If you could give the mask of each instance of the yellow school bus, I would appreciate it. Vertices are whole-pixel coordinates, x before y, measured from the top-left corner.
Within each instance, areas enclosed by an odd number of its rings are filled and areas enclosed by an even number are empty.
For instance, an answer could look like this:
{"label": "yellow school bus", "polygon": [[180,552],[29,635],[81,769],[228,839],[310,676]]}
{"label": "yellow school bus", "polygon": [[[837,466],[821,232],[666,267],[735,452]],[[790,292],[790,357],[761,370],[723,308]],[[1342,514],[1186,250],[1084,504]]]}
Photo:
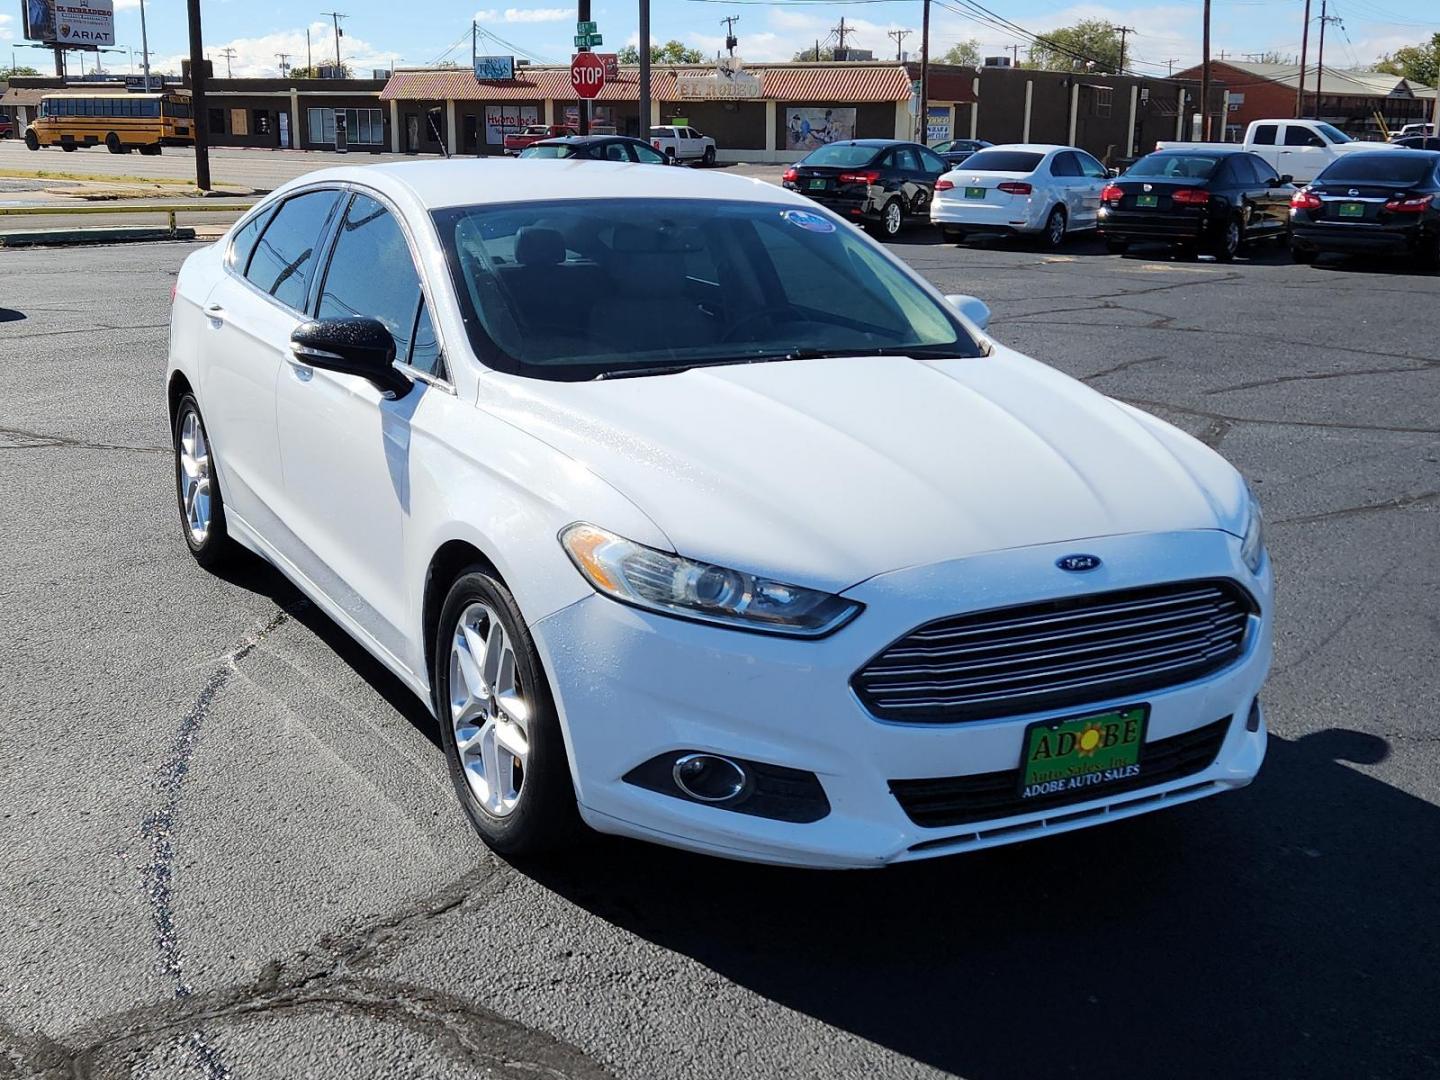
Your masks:
{"label": "yellow school bus", "polygon": [[25,142],[30,151],[45,146],[57,146],[68,152],[80,147],[105,145],[112,153],[121,154],[137,148],[142,154],[159,154],[163,145],[193,145],[195,131],[189,92],[117,93],[100,94],[77,92],[57,92],[42,97],[38,116],[26,131]]}

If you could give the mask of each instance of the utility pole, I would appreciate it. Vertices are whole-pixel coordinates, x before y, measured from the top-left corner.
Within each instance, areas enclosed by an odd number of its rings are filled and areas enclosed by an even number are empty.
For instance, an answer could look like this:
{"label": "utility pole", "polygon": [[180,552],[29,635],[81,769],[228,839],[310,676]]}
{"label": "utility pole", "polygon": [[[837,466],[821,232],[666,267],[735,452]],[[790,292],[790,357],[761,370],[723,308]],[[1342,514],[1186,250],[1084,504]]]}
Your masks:
{"label": "utility pole", "polygon": [[897,62],[903,62],[904,57],[903,50],[903,39],[913,33],[913,31],[904,29],[888,31],[887,35],[896,41],[897,47]]}
{"label": "utility pole", "polygon": [[1203,141],[1210,141],[1210,118],[1208,105],[1210,93],[1210,61],[1211,0],[1204,0],[1203,7],[1202,56],[1202,72],[1200,96],[1200,103],[1202,120],[1201,125],[1201,137]]}
{"label": "utility pole", "polygon": [[225,58],[227,63],[227,79],[233,78],[232,65],[233,58],[238,54],[233,47],[228,47],[220,51]]}
{"label": "utility pole", "polygon": [[140,16],[142,35],[142,52],[143,70],[145,78],[145,88],[148,92],[151,88],[150,77],[150,68],[148,48],[148,38],[144,0],[140,0]]}
{"label": "utility pole", "polygon": [[327,15],[331,17],[334,29],[335,45],[335,60],[338,78],[342,67],[340,38],[344,35],[339,25],[340,20],[348,16],[344,13],[334,12],[325,12],[321,15]]}
{"label": "utility pole", "polygon": [[1012,44],[1011,48],[1013,60],[1011,65],[1016,68],[1019,68],[1018,51],[1020,46],[1017,44]]}
{"label": "utility pole", "polygon": [[1125,26],[1115,27],[1115,31],[1120,35],[1119,68],[1118,74],[1123,74],[1125,70],[1126,38],[1128,34],[1135,33],[1136,29]]}
{"label": "utility pole", "polygon": [[1165,61],[1167,64],[1167,77],[1173,77],[1173,72],[1174,64],[1178,58],[1169,58]]}
{"label": "utility pole", "polygon": [[720,22],[727,27],[726,42],[725,42],[727,50],[729,56],[733,57],[735,48],[738,44],[738,39],[734,34],[734,24],[741,20],[739,16],[723,17]]}
{"label": "utility pole", "polygon": [[311,43],[311,32],[308,26],[306,30],[307,56],[307,69],[311,78],[315,77],[315,73]]}
{"label": "utility pole", "polygon": [[190,61],[191,100],[196,170],[196,186],[202,191],[209,191],[212,187],[208,156],[208,117],[205,99],[206,76],[201,23],[200,0],[187,0]]}
{"label": "utility pole", "polygon": [[639,0],[638,27],[638,48],[639,78],[638,97],[639,113],[638,120],[640,137],[648,141],[652,113],[651,96],[650,14],[650,0]]}
{"label": "utility pole", "polygon": [[478,25],[476,21],[472,19],[472,62],[471,67],[474,71],[478,58],[477,51]]}
{"label": "utility pole", "polygon": [[1325,30],[1328,23],[1342,23],[1341,18],[1328,16],[1328,0],[1322,0],[1319,41],[1318,46],[1314,119],[1319,120],[1321,116],[1321,107]]}
{"label": "utility pole", "polygon": [[288,62],[291,54],[283,53],[274,54],[279,62],[279,70],[282,79],[287,77],[290,66]]}
{"label": "utility pole", "polygon": [[[577,100],[578,135],[589,135],[592,103],[591,99]],[[577,18],[579,22],[591,22],[591,0],[577,0]],[[590,52],[589,46],[580,46],[578,52]]]}
{"label": "utility pole", "polygon": [[930,56],[930,24],[931,0],[923,0],[922,35],[922,49],[920,83],[920,92],[917,113],[919,137],[918,141],[928,145],[928,87]]}
{"label": "utility pole", "polygon": [[1304,100],[1306,77],[1306,66],[1308,55],[1308,32],[1311,19],[1310,13],[1311,9],[1310,0],[1305,0],[1304,9],[1304,19],[1302,29],[1302,44],[1299,67],[1299,76],[1294,113],[1295,118],[1302,118],[1304,111]]}
{"label": "utility pole", "polygon": [[838,42],[837,49],[838,53],[843,53],[845,49],[845,41],[847,34],[854,33],[853,29],[847,27],[843,16],[841,17],[839,25],[834,31],[838,36]]}

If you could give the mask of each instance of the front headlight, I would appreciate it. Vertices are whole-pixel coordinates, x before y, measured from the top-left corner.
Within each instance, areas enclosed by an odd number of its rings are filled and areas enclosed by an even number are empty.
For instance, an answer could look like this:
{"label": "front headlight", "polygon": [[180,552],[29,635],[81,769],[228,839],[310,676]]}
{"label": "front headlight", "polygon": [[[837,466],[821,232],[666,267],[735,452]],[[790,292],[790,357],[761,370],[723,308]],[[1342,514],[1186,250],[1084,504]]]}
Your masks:
{"label": "front headlight", "polygon": [[1248,503],[1246,523],[1242,540],[1241,556],[1243,561],[1252,574],[1258,572],[1265,555],[1263,514],[1259,502],[1247,487]]}
{"label": "front headlight", "polygon": [[755,631],[817,638],[840,627],[861,610],[861,605],[832,594],[770,580],[656,550],[585,523],[576,523],[561,531],[560,542],[584,577],[600,592],[615,599],[664,614]]}

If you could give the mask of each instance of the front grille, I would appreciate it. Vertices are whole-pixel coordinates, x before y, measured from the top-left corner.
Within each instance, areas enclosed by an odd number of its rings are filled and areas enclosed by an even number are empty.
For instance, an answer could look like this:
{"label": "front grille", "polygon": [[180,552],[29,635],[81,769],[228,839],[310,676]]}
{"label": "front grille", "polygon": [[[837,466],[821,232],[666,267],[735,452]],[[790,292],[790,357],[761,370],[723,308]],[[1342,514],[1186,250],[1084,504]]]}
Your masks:
{"label": "front grille", "polygon": [[852,687],[868,710],[882,719],[939,723],[988,719],[1089,704],[1119,697],[1130,697],[1196,680],[1233,662],[1243,650],[1248,616],[1256,610],[1253,600],[1236,583],[1224,580],[1203,580],[1100,593],[975,613],[929,622],[886,648],[852,677]]}
{"label": "front grille", "polygon": [[910,819],[921,827],[935,828],[1003,818],[1068,804],[1104,798],[1182,778],[1203,771],[1214,762],[1232,719],[1228,717],[1201,728],[1143,745],[1138,776],[1102,786],[1025,799],[1019,797],[1019,769],[946,778],[890,780],[890,789]]}

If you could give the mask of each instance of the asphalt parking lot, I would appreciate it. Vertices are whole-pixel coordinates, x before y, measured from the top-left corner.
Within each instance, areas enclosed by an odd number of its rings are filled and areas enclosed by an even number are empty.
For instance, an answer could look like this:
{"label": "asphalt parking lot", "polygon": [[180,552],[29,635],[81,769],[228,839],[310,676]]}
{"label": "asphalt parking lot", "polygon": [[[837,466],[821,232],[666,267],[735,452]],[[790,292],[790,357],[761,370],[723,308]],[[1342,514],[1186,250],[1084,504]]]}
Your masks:
{"label": "asphalt parking lot", "polygon": [[1440,1075],[1440,873],[1440,358],[1440,279],[1385,264],[1327,261],[1305,268],[1268,249],[1231,265],[1172,261],[1155,251],[1114,258],[1088,240],[1049,256],[1013,243],[943,248],[917,232],[894,248],[947,292],[974,292],[993,305],[995,337],[1185,428],[1230,457],[1251,479],[1265,507],[1279,590],[1276,663],[1265,699],[1273,738],[1259,781],[1245,791],[1054,839],[878,872],[812,873],[731,864],[603,838],[546,865],[510,865],[487,852],[463,820],[449,785],[434,723],[414,699],[271,570],[255,562],[224,580],[202,573],[185,550],[176,519],[163,390],[170,281],[191,244],[13,251],[0,256],[0,540],[5,586],[0,598],[3,865],[0,869],[0,1077],[774,1077],[1419,1078]]}

